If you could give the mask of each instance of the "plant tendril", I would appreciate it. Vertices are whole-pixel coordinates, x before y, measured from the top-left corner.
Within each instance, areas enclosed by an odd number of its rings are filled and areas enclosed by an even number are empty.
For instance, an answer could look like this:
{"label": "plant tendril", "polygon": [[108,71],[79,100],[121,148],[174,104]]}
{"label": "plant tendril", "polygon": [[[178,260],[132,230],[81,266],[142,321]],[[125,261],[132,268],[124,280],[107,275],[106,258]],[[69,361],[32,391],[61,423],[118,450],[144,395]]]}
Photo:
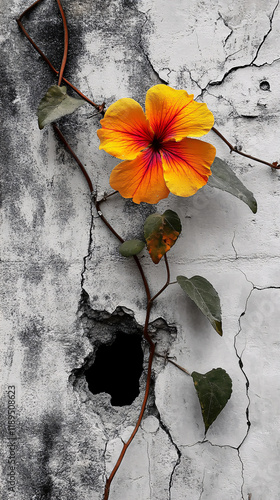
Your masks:
{"label": "plant tendril", "polygon": [[[141,275],[146,293],[147,301],[147,305],[145,323],[143,333],[144,338],[148,342],[150,350],[146,383],[144,399],[143,400],[140,413],[134,429],[129,439],[124,445],[118,460],[114,468],[106,482],[105,487],[103,500],[107,500],[109,496],[110,485],[121,463],[126,451],[133,439],[141,423],[144,413],[149,393],[152,370],[152,366],[155,349],[155,345],[148,332],[148,328],[151,308],[154,300],[166,287],[168,284],[167,282],[162,289],[151,299],[149,287],[141,264],[137,256],[133,256]],[[58,136],[77,163],[81,170],[86,180],[91,193],[92,195],[94,191],[92,183],[85,168],[55,123],[53,127]],[[120,242],[124,242],[123,238],[117,233],[104,216],[100,208],[100,204],[107,199],[108,195],[98,202],[95,195],[93,196],[94,202],[97,212],[101,219],[112,233],[117,237]],[[170,274],[168,264],[166,259],[167,275],[168,273],[167,281],[168,283]],[[117,192],[113,192],[109,196],[114,194]]]}
{"label": "plant tendril", "polygon": [[67,60],[68,46],[68,31],[66,18],[61,4],[60,0],[56,0],[59,8],[63,23],[64,37],[64,50],[63,57],[59,73],[58,86],[60,86],[62,81],[63,75]]}
{"label": "plant tendril", "polygon": [[172,364],[185,373],[190,376],[191,376],[191,373],[184,368],[180,365],[173,361],[171,357],[155,352],[155,356],[163,358],[167,361]]}
{"label": "plant tendril", "polygon": [[230,152],[234,152],[238,154],[258,162],[269,166],[274,169],[280,169],[280,165],[277,161],[272,163],[267,162],[258,158],[242,152],[237,149],[237,147],[232,145],[215,127],[212,127],[212,131],[221,138],[224,143],[229,147],[230,151]]}
{"label": "plant tendril", "polygon": [[[57,75],[59,74],[59,71],[54,68],[54,67],[47,57],[43,52],[37,45],[33,40],[23,25],[22,18],[34,8],[41,0],[36,0],[33,4],[24,11],[16,20],[19,27],[29,41],[37,52],[39,53],[42,58],[48,65],[53,72]],[[66,78],[62,77],[62,81],[75,91],[80,97],[86,101],[91,105],[102,115],[104,115],[105,102],[99,105],[95,103],[86,96],[76,87],[70,82]]]}

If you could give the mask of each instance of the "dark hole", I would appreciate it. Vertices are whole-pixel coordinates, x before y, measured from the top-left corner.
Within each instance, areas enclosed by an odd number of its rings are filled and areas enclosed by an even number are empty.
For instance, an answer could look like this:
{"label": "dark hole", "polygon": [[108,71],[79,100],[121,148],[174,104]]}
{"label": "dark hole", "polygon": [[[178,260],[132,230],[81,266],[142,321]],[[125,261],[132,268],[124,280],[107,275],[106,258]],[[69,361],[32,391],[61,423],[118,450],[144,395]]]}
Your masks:
{"label": "dark hole", "polygon": [[128,334],[121,332],[117,332],[116,340],[110,345],[100,345],[96,353],[96,357],[94,363],[85,373],[89,389],[94,394],[105,392],[111,395],[111,402],[112,406],[119,406],[130,405],[139,394],[139,381],[143,368],[143,352],[141,346],[141,336],[134,334]]}
{"label": "dark hole", "polygon": [[264,91],[268,91],[270,90],[270,86],[269,82],[264,80],[265,81],[260,82],[260,89]]}

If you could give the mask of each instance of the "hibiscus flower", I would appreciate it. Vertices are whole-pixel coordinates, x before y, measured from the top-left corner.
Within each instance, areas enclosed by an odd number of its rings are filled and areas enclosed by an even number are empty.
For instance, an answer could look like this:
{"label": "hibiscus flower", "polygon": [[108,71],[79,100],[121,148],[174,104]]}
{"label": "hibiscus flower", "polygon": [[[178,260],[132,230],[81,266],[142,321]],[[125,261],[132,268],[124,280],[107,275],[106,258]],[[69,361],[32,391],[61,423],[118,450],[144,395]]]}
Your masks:
{"label": "hibiscus flower", "polygon": [[140,105],[134,100],[130,98],[122,98],[110,106],[101,122],[102,128],[97,131],[100,142],[99,148],[116,157],[124,160],[113,169],[110,178],[111,187],[116,190],[125,198],[132,198],[135,203],[144,202],[154,204],[168,196],[170,192],[178,196],[188,197],[196,193],[202,186],[206,184],[211,173],[211,166],[214,160],[216,151],[212,145],[186,136],[200,137],[209,132],[214,123],[214,117],[205,103],[198,103],[185,90],[176,90],[165,85],[159,84],[149,89],[146,96],[145,113]]}

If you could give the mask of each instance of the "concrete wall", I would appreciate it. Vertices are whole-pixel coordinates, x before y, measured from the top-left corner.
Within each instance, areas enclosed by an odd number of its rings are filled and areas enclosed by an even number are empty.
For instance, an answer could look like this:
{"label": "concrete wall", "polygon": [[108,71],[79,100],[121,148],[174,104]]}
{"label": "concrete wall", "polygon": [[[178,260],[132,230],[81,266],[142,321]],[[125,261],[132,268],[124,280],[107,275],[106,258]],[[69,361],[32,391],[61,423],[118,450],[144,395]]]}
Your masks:
{"label": "concrete wall", "polygon": [[[37,104],[55,78],[19,31],[15,19],[30,3],[3,0],[1,6],[2,29],[1,84],[2,115],[1,156],[3,186],[2,232],[1,413],[1,499],[101,500],[104,482],[136,420],[143,397],[148,350],[144,342],[144,371],[140,380],[140,393],[131,405],[111,406],[109,394],[90,394],[82,369],[93,361],[98,345],[112,342],[117,331],[140,334],[145,312],[145,294],[134,262],[119,256],[117,241],[102,224],[91,204],[88,188],[78,168],[55,137],[51,127],[39,132],[36,115]],[[172,196],[160,202],[157,210],[173,209],[181,216],[183,233],[169,255],[172,276],[200,274],[211,281],[221,296],[224,335],[221,339],[177,285],[170,286],[155,304],[150,318],[159,353],[168,351],[185,368],[203,373],[221,365],[233,379],[233,394],[227,406],[209,430],[206,440],[199,405],[191,379],[159,358],[155,361],[152,387],[145,418],[112,484],[110,500],[279,500],[279,430],[280,394],[279,369],[280,231],[279,174],[268,167],[230,153],[227,147],[211,131],[206,139],[216,146],[218,156],[228,162],[259,202],[256,216],[237,199],[207,186],[189,200]],[[132,97],[143,105],[147,89],[160,81],[185,90],[207,103],[215,117],[216,127],[239,148],[269,161],[279,161],[280,99],[280,1],[202,0],[69,0],[63,4],[69,24],[70,46],[65,76],[98,104],[105,100],[108,106],[120,97]],[[88,105],[61,122],[61,129],[85,165],[100,196],[108,189],[108,177],[117,160],[98,150],[99,119]],[[23,22],[56,67],[61,62],[63,34],[56,3],[52,1],[44,2]],[[103,211],[123,237],[140,236],[142,222],[156,207],[138,206],[117,197],[108,200]],[[165,281],[165,264],[153,265],[147,253],[140,258],[155,294]],[[15,386],[16,440],[9,439],[8,418],[9,386]],[[16,452],[16,492],[8,491],[11,466],[8,458]]]}

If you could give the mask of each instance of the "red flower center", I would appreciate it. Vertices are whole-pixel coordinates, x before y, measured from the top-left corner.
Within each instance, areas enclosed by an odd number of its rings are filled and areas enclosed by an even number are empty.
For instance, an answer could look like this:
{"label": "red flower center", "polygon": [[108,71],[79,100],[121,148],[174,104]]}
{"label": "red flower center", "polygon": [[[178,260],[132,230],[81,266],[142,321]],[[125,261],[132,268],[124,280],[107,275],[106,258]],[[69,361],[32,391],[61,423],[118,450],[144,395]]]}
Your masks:
{"label": "red flower center", "polygon": [[151,148],[152,148],[154,152],[159,152],[161,148],[161,142],[155,135],[151,144]]}

